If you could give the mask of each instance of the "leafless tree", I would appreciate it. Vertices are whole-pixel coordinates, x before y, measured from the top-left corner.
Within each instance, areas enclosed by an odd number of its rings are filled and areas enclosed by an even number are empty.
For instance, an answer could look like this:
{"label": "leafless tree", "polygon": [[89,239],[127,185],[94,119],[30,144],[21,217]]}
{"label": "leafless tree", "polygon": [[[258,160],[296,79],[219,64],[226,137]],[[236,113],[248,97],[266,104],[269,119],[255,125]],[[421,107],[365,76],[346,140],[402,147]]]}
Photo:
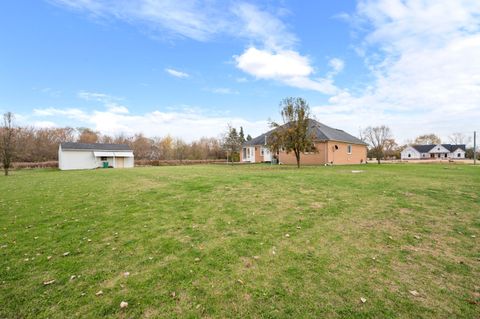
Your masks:
{"label": "leafless tree", "polygon": [[429,133],[431,134],[427,134],[421,135],[419,136],[415,139],[414,144],[440,144],[441,142],[441,141],[440,137],[439,137],[433,133]]}
{"label": "leafless tree", "polygon": [[227,130],[228,131],[224,134],[223,141],[223,147],[226,152],[227,156],[227,163],[230,159],[232,164],[236,161],[240,161],[240,155],[239,153],[241,149],[243,141],[236,128],[229,124]]}
{"label": "leafless tree", "polygon": [[377,159],[379,165],[384,157],[386,149],[390,142],[393,138],[390,128],[384,125],[376,127],[368,127],[364,130],[363,135],[366,141],[371,147],[371,151]]}
{"label": "leafless tree", "polygon": [[2,161],[5,176],[9,176],[9,170],[11,166],[14,151],[15,141],[15,130],[13,121],[15,116],[10,112],[8,112],[3,115],[3,126],[0,131],[1,135],[0,142],[0,154]]}
{"label": "leafless tree", "polygon": [[88,128],[80,128],[76,129],[78,130],[80,134],[79,137],[78,142],[83,143],[97,143],[99,140],[99,133]]}
{"label": "leafless tree", "polygon": [[449,136],[450,143],[458,145],[459,144],[467,144],[470,142],[471,138],[466,136],[465,134],[458,132],[454,133]]}

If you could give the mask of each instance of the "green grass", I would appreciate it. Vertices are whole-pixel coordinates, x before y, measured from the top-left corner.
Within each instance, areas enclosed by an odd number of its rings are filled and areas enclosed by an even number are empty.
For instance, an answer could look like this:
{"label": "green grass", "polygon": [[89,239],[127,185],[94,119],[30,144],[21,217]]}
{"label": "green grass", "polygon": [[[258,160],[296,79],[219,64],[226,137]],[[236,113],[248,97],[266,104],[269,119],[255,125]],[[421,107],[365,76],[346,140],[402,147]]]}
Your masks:
{"label": "green grass", "polygon": [[[364,166],[306,167],[301,169],[264,165],[238,166],[187,166],[85,171],[28,170],[15,172],[9,177],[0,177],[0,318],[62,318],[85,317],[140,318],[144,317],[177,318],[307,318],[478,318],[480,309],[480,167],[461,165],[369,165]],[[120,301],[128,301],[128,308],[120,309]],[[412,296],[410,290],[416,290],[420,295]],[[54,284],[44,285],[47,280],[55,280]],[[364,173],[351,173],[360,168]],[[95,296],[102,289],[103,295]]]}

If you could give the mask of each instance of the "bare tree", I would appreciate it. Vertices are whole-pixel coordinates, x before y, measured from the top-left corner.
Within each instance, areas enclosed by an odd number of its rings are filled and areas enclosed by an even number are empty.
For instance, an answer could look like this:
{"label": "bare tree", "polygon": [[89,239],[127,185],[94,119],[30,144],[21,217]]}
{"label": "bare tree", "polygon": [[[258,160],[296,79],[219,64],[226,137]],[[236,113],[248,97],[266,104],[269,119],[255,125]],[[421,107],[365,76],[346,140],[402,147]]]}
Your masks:
{"label": "bare tree", "polygon": [[386,149],[391,143],[392,138],[392,134],[390,128],[384,125],[376,127],[368,127],[364,130],[363,135],[366,141],[371,147],[371,151],[377,159],[379,165],[384,157]]}
{"label": "bare tree", "polygon": [[80,128],[76,129],[78,130],[80,134],[78,140],[78,142],[83,143],[97,143],[99,139],[99,133],[88,128]]}
{"label": "bare tree", "polygon": [[232,163],[232,165],[238,155],[238,160],[239,158],[239,153],[241,149],[243,141],[242,137],[239,134],[236,129],[229,124],[227,130],[223,139],[223,146],[225,150],[227,153],[227,163],[229,160],[229,155]]}
{"label": "bare tree", "polygon": [[301,158],[301,154],[308,151],[315,151],[313,136],[308,133],[308,129],[310,121],[310,109],[308,104],[305,99],[291,97],[284,99],[280,104],[281,108],[281,113],[283,124],[271,122],[271,126],[275,129],[270,136],[268,143],[270,144],[273,151],[284,148],[287,153],[293,152],[295,156],[298,169],[300,166]]}
{"label": "bare tree", "polygon": [[441,142],[441,138],[436,135],[432,133],[428,134],[421,135],[419,136],[415,139],[414,144],[440,144]]}
{"label": "bare tree", "polygon": [[467,144],[469,143],[471,139],[464,134],[459,132],[458,132],[451,134],[449,137],[450,142],[457,145],[460,144]]}
{"label": "bare tree", "polygon": [[1,128],[0,149],[1,153],[0,154],[2,161],[5,176],[9,176],[9,170],[11,166],[13,156],[14,148],[15,129],[13,123],[14,117],[11,112],[8,112],[3,115],[3,127]]}

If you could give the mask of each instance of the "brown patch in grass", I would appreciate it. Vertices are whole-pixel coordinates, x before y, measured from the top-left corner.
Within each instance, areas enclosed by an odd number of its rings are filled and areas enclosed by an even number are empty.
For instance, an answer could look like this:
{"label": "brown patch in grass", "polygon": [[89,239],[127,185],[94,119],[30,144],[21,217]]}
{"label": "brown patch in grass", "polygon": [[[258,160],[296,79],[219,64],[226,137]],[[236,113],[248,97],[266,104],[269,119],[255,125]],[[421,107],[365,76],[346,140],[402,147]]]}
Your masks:
{"label": "brown patch in grass", "polygon": [[154,308],[148,308],[143,312],[142,317],[145,318],[155,318],[159,316],[159,313],[158,309]]}
{"label": "brown patch in grass", "polygon": [[325,205],[325,203],[321,202],[314,202],[310,204],[310,207],[313,209],[320,209],[324,207]]}

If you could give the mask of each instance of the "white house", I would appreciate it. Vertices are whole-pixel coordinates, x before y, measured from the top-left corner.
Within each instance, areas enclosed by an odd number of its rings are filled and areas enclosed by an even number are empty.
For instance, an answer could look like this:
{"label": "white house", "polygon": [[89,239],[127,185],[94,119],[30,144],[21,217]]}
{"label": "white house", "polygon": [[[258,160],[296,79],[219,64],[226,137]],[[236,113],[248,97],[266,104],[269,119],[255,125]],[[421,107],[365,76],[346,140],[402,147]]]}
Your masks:
{"label": "white house", "polygon": [[466,145],[462,144],[458,145],[448,144],[432,144],[430,145],[411,145],[404,149],[401,153],[401,159],[406,160],[413,159],[417,160],[418,159],[464,159],[466,151]]}
{"label": "white house", "polygon": [[59,168],[63,170],[86,169],[105,168],[111,167],[116,168],[129,168],[134,167],[134,156],[133,152],[129,146],[125,144],[105,144],[99,143],[91,144],[66,142],[59,145],[58,155],[59,163]]}

